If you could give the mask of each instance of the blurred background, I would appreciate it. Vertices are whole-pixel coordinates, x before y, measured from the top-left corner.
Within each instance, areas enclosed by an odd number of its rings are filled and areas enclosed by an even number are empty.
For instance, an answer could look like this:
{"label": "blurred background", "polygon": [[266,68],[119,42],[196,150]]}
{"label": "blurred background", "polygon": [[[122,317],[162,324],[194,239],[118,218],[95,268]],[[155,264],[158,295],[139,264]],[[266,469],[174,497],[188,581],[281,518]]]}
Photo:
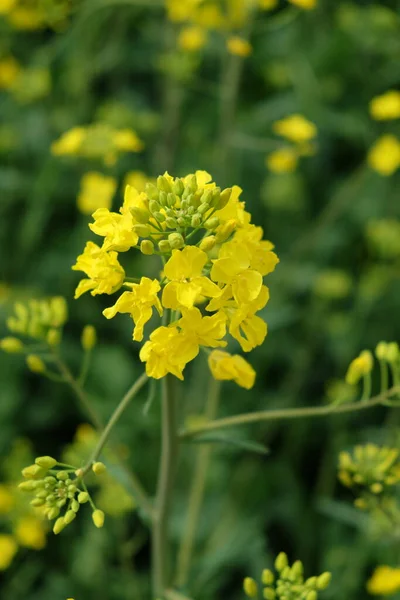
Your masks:
{"label": "blurred background", "polygon": [[[107,296],[73,298],[79,277],[71,268],[87,240],[95,238],[88,228],[91,213],[102,205],[118,210],[127,181],[140,188],[166,170],[176,177],[204,168],[221,187],[239,184],[249,212],[275,246],[281,262],[268,280],[271,298],[263,313],[270,329],[266,342],[248,357],[257,371],[257,385],[249,392],[225,383],[218,416],[262,409],[307,406],[350,400],[355,392],[343,382],[348,363],[364,348],[374,349],[379,340],[399,340],[400,168],[400,6],[399,1],[227,0],[0,0],[0,336],[9,335],[6,324],[18,303],[62,295],[69,307],[61,345],[63,360],[76,375],[82,362],[81,331],[89,323],[97,328],[98,342],[93,350],[86,386],[99,419],[104,421],[142,369],[126,318],[106,320],[100,312],[111,303]],[[378,408],[361,414],[241,427],[236,434],[268,446],[269,454],[262,455],[230,446],[214,445],[189,580],[190,595],[197,600],[240,599],[243,576],[257,576],[281,549],[304,562],[306,573],[333,571],[333,582],[323,598],[367,599],[365,583],[375,565],[399,559],[398,546],[371,529],[365,517],[352,506],[352,494],[337,482],[337,453],[359,442],[396,443],[397,416],[391,409]],[[96,501],[108,516],[105,528],[96,531],[89,518],[80,518],[59,537],[53,536],[15,489],[21,468],[43,453],[85,461],[97,436],[71,385],[48,379],[28,369],[22,354],[0,354],[0,595],[8,600],[139,600],[149,598],[150,535],[136,510],[123,474],[116,468],[97,486]],[[157,397],[147,414],[142,410],[148,393],[144,391],[115,430],[114,441],[152,494],[155,486],[159,448],[159,415]],[[182,453],[171,530],[175,547],[184,531],[187,493],[198,448],[194,443]],[[200,359],[186,377],[182,404],[185,418],[203,412],[206,366]],[[159,267],[152,259],[132,252],[130,272],[153,276]]]}

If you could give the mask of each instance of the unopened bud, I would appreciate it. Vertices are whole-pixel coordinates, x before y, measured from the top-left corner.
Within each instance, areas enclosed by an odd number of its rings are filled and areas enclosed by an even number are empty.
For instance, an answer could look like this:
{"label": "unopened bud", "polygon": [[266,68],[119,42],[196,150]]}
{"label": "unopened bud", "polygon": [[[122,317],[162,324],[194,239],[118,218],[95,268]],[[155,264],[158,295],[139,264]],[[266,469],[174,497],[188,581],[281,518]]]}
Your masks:
{"label": "unopened bud", "polygon": [[92,466],[92,470],[96,475],[100,475],[105,473],[106,471],[106,467],[104,463],[100,462],[95,462]]}
{"label": "unopened bud", "polygon": [[71,508],[75,513],[79,511],[80,505],[80,504],[77,500],[73,499],[71,503]]}
{"label": "unopened bud", "polygon": [[66,526],[67,525],[63,517],[59,517],[56,521],[53,527],[53,531],[55,535],[58,535]]}
{"label": "unopened bud", "polygon": [[306,596],[306,600],[317,600],[317,592],[315,590],[311,590]]}
{"label": "unopened bud", "polygon": [[243,582],[243,589],[247,597],[251,598],[255,598],[257,596],[258,592],[258,588],[257,584],[254,579],[250,577],[246,577]]}
{"label": "unopened bud", "polygon": [[265,588],[263,591],[263,598],[266,600],[275,600],[276,596],[276,593],[274,589],[270,588]]}
{"label": "unopened bud", "polygon": [[145,255],[150,255],[154,254],[154,245],[152,241],[150,240],[142,240],[140,246],[140,251]]}
{"label": "unopened bud", "polygon": [[97,340],[97,336],[95,327],[91,325],[86,325],[83,329],[81,337],[81,342],[82,346],[85,351],[90,351],[96,344]]}
{"label": "unopened bud", "polygon": [[272,571],[268,569],[264,569],[262,572],[262,583],[265,585],[271,585],[274,581],[274,575]]}
{"label": "unopened bud", "polygon": [[40,374],[45,372],[46,368],[45,364],[39,356],[32,354],[26,357],[26,363],[30,371]]}
{"label": "unopened bud", "polygon": [[51,507],[47,512],[47,516],[48,520],[52,520],[58,517],[60,510],[58,507]]}
{"label": "unopened bud", "polygon": [[40,457],[35,458],[35,464],[47,470],[52,469],[57,463],[56,459],[53,458],[49,456],[44,456]]}
{"label": "unopened bud", "polygon": [[159,203],[155,200],[151,200],[149,203],[149,208],[150,212],[154,214],[154,213],[159,211],[161,207]]}
{"label": "unopened bud", "polygon": [[157,186],[159,190],[167,192],[171,192],[171,186],[168,180],[165,176],[159,176],[157,179]]}
{"label": "unopened bud", "polygon": [[103,527],[104,523],[104,519],[105,517],[104,512],[98,509],[92,513],[92,518],[94,525],[98,528],[99,528]]}
{"label": "unopened bud", "polygon": [[161,191],[159,195],[158,201],[161,206],[163,207],[167,207],[168,205],[167,194],[165,191]]}
{"label": "unopened bud", "polygon": [[140,223],[139,224],[135,224],[133,227],[134,232],[140,237],[147,238],[150,234],[150,227],[147,225]]}
{"label": "unopened bud", "polygon": [[38,465],[34,464],[24,468],[22,471],[22,475],[27,479],[40,479],[46,474],[47,470],[43,468]]}
{"label": "unopened bud", "polygon": [[213,190],[212,191],[212,197],[210,201],[210,206],[214,208],[219,208],[220,198],[221,189],[218,187],[217,187]]}
{"label": "unopened bud", "polygon": [[388,343],[386,356],[388,362],[394,362],[398,359],[399,355],[399,347],[397,343],[395,342],[390,342],[392,343]]}
{"label": "unopened bud", "polygon": [[0,349],[1,349],[7,353],[17,353],[21,352],[24,348],[24,345],[18,338],[9,336],[11,337],[6,337],[1,340],[0,341]]}
{"label": "unopened bud", "polygon": [[303,565],[301,561],[300,560],[296,560],[293,564],[291,568],[291,574],[295,580],[303,575]]}
{"label": "unopened bud", "polygon": [[180,179],[176,179],[174,183],[172,188],[174,193],[178,195],[179,196],[181,196],[185,188],[183,181]]}
{"label": "unopened bud", "polygon": [[284,568],[288,566],[288,559],[286,553],[282,552],[280,553],[279,553],[275,561],[275,567],[279,572],[283,570]]}
{"label": "unopened bud", "polygon": [[196,213],[192,216],[191,222],[191,226],[194,228],[195,228],[199,227],[202,221],[202,218],[200,214]]}
{"label": "unopened bud", "polygon": [[184,247],[185,243],[183,238],[181,234],[177,233],[170,233],[168,237],[168,241],[172,249],[179,249],[183,247]]}
{"label": "unopened bud", "polygon": [[200,214],[203,215],[208,211],[210,210],[210,205],[207,203],[203,203],[197,209]]}
{"label": "unopened bud", "polygon": [[182,226],[180,227],[185,227],[187,222],[187,221],[184,217],[180,216],[182,217],[178,217],[177,221],[178,225]]}
{"label": "unopened bud", "polygon": [[329,585],[331,580],[331,573],[329,572],[324,572],[324,573],[320,575],[317,579],[317,581],[316,585],[318,590],[322,590],[326,589]]}
{"label": "unopened bud", "polygon": [[200,241],[199,247],[202,251],[207,252],[209,251],[215,246],[216,240],[215,236],[207,236]]}
{"label": "unopened bud", "polygon": [[51,328],[48,332],[46,337],[47,341],[47,342],[51,347],[55,347],[59,345],[61,340],[61,332],[59,329]]}
{"label": "unopened bud", "polygon": [[197,179],[195,175],[192,175],[188,180],[187,185],[186,183],[186,188],[189,189],[191,193],[197,192],[196,191],[198,187],[197,183]]}
{"label": "unopened bud", "polygon": [[76,517],[76,513],[72,510],[68,510],[65,515],[64,517],[64,521],[66,525],[70,524]]}
{"label": "unopened bud", "polygon": [[20,482],[22,483],[18,484],[18,488],[22,491],[26,492],[30,492],[35,490],[37,485],[35,480],[28,480],[28,481]]}
{"label": "unopened bud", "polygon": [[211,218],[207,220],[204,224],[205,225],[203,226],[209,230],[213,230],[217,228],[219,224],[219,220],[218,217],[211,217]]}
{"label": "unopened bud", "polygon": [[176,229],[177,227],[177,222],[175,218],[171,217],[167,217],[165,222],[166,222],[167,227],[170,229]]}
{"label": "unopened bud", "polygon": [[225,188],[221,193],[219,199],[218,209],[221,210],[227,205],[231,197],[232,192],[232,188]]}
{"label": "unopened bud", "polygon": [[167,204],[169,207],[173,207],[175,205],[176,201],[176,195],[173,193],[168,193],[167,196]]}
{"label": "unopened bud", "polygon": [[56,475],[57,479],[61,481],[65,481],[67,480],[69,476],[67,472],[65,471],[59,471]]}
{"label": "unopened bud", "polygon": [[164,222],[166,218],[164,214],[158,211],[154,213],[153,214],[154,218],[160,223]]}
{"label": "unopened bud", "polygon": [[134,219],[139,223],[143,224],[147,224],[149,220],[150,216],[150,213],[145,209],[138,207],[130,207],[130,211]]}
{"label": "unopened bud", "polygon": [[31,500],[30,504],[34,507],[36,508],[44,505],[45,503],[45,499],[43,498],[39,498],[37,497],[32,500]]}
{"label": "unopened bud", "polygon": [[168,240],[160,240],[158,243],[158,247],[161,252],[164,253],[169,253],[171,250],[171,246]]}
{"label": "unopened bud", "polygon": [[149,199],[156,200],[158,199],[159,195],[159,190],[154,184],[150,183],[146,183],[145,188],[145,192]]}
{"label": "unopened bud", "polygon": [[83,504],[89,501],[89,496],[88,492],[80,492],[77,497],[79,503],[82,504]]}

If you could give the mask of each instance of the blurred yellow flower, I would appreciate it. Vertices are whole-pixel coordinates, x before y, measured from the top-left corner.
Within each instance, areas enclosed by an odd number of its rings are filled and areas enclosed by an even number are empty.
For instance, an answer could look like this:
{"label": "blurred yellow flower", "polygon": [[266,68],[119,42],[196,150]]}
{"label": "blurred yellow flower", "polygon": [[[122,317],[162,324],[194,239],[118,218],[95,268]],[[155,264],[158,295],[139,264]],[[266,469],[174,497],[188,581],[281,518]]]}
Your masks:
{"label": "blurred yellow flower", "polygon": [[16,3],[16,0],[0,0],[0,14],[8,14],[14,7]]}
{"label": "blurred yellow flower", "polygon": [[274,132],[278,135],[296,143],[302,144],[311,140],[317,135],[317,129],[315,125],[300,114],[294,114],[275,122],[274,122],[272,127]]}
{"label": "blurred yellow flower", "polygon": [[21,70],[19,64],[13,57],[9,56],[0,60],[0,89],[10,89],[15,83],[19,75]]}
{"label": "blurred yellow flower", "polygon": [[314,293],[319,297],[332,300],[345,298],[350,294],[352,287],[352,280],[350,276],[347,272],[340,269],[327,269],[320,272],[316,278],[313,288]]}
{"label": "blurred yellow flower", "polygon": [[183,22],[188,20],[192,17],[195,10],[203,0],[166,0],[167,15],[170,20],[174,22]]}
{"label": "blurred yellow flower", "polygon": [[369,166],[383,176],[391,176],[400,166],[400,142],[393,134],[387,134],[380,137],[374,144],[369,151],[367,159]]}
{"label": "blurred yellow flower", "polygon": [[79,150],[83,142],[85,135],[85,131],[84,127],[74,127],[68,131],[63,134],[59,139],[52,143],[51,150],[54,155],[72,155],[78,153]]}
{"label": "blurred yellow flower", "polygon": [[43,27],[45,20],[45,15],[38,7],[21,5],[17,2],[16,7],[9,13],[9,20],[15,29],[26,30],[35,30]]}
{"label": "blurred yellow flower", "polygon": [[232,355],[227,352],[219,350],[213,350],[208,358],[209,367],[214,378],[218,380],[232,380],[240,386],[250,390],[253,387],[256,374],[252,366],[240,355]]}
{"label": "blurred yellow flower", "polygon": [[141,192],[145,191],[146,184],[149,183],[155,184],[155,179],[147,176],[146,174],[140,171],[131,171],[126,174],[124,181],[123,191],[125,192],[125,190],[128,185],[136,189],[137,192]]}
{"label": "blurred yellow flower", "polygon": [[224,28],[226,24],[226,18],[217,4],[213,3],[208,3],[204,5],[200,5],[193,16],[193,22],[202,27],[212,30],[219,30]]}
{"label": "blurred yellow flower", "polygon": [[46,533],[44,521],[42,521],[34,516],[26,516],[17,521],[14,533],[16,539],[21,546],[38,550],[44,548],[46,544]]}
{"label": "blurred yellow flower", "polygon": [[376,120],[388,120],[400,118],[400,92],[396,90],[390,90],[385,93],[372,99],[369,106],[371,116]]}
{"label": "blurred yellow flower", "polygon": [[266,158],[266,165],[271,172],[277,173],[281,173],[292,172],[296,169],[298,161],[298,154],[294,148],[287,147],[276,150],[270,153]]}
{"label": "blurred yellow flower", "polygon": [[9,513],[12,509],[15,503],[14,496],[9,486],[4,484],[0,484],[0,515]]}
{"label": "blurred yellow flower", "polygon": [[273,10],[278,4],[278,0],[259,0],[259,7],[263,10]]}
{"label": "blurred yellow flower", "polygon": [[246,40],[238,36],[233,36],[228,39],[226,45],[229,52],[234,55],[242,57],[246,57],[250,55],[252,51],[252,47],[250,43]]}
{"label": "blurred yellow flower", "polygon": [[317,0],[288,0],[290,3],[301,8],[306,10],[310,10],[314,9],[317,5]]}
{"label": "blurred yellow flower", "polygon": [[19,75],[16,79],[12,88],[12,93],[16,100],[22,104],[33,102],[48,95],[51,89],[51,79],[49,70],[45,68],[38,68],[28,68],[20,70]]}
{"label": "blurred yellow flower", "polygon": [[12,535],[6,534],[0,534],[0,570],[6,570],[10,565],[18,549],[18,547]]}
{"label": "blurred yellow flower", "polygon": [[205,45],[207,37],[204,29],[198,26],[189,26],[182,29],[179,34],[178,39],[178,46],[182,49],[189,52],[195,52],[201,49]]}
{"label": "blurred yellow flower", "polygon": [[84,214],[91,214],[99,208],[105,208],[110,209],[112,204],[112,199],[115,193],[117,185],[115,178],[106,176],[97,172],[88,172],[81,178],[80,187],[80,191],[77,198],[77,205],[79,210]]}
{"label": "blurred yellow flower", "polygon": [[363,350],[357,358],[353,359],[348,368],[345,379],[346,383],[353,385],[357,384],[363,376],[368,374],[372,371],[373,365],[373,357],[372,353],[368,350]]}
{"label": "blurred yellow flower", "polygon": [[390,595],[394,594],[400,590],[400,568],[393,568],[389,566],[378,566],[375,570],[372,576],[367,583],[367,590],[370,594],[377,595]]}

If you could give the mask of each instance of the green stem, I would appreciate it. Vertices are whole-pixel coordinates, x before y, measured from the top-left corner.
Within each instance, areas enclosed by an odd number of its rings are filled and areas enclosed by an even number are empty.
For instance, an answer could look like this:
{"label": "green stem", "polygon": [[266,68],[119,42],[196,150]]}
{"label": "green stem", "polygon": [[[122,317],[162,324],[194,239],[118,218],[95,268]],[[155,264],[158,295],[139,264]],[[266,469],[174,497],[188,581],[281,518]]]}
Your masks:
{"label": "green stem", "polygon": [[[65,381],[71,388],[75,394],[82,408],[87,414],[95,427],[99,431],[103,430],[104,425],[96,410],[92,406],[91,402],[83,388],[79,384],[72,374],[68,367],[58,355],[55,355],[54,359]],[[122,460],[120,460],[120,466],[129,482],[135,501],[147,518],[152,519],[154,510],[152,504],[136,474],[126,467]],[[117,456],[119,454],[115,451]]]}
{"label": "green stem", "polygon": [[[184,531],[178,554],[177,563],[176,585],[180,588],[186,585],[188,579],[197,526],[205,491],[207,473],[211,455],[212,445],[206,445],[197,450],[196,462],[188,502],[188,509]],[[211,377],[205,413],[205,417],[209,420],[214,419],[218,408],[221,384]]]}
{"label": "green stem", "polygon": [[209,431],[240,425],[257,422],[268,421],[283,420],[324,416],[360,411],[384,404],[388,398],[397,394],[400,392],[400,387],[392,387],[392,388],[366,401],[362,401],[350,404],[308,407],[278,410],[273,410],[253,412],[215,420],[195,429],[181,432],[180,439],[188,439]]}
{"label": "green stem", "polygon": [[169,578],[169,564],[170,552],[168,546],[168,526],[177,456],[178,446],[178,441],[176,425],[176,399],[174,393],[172,375],[168,375],[161,380],[163,385],[162,402],[162,428],[161,451],[156,501],[156,510],[153,523],[152,540],[153,598],[165,597],[165,592],[168,586]]}
{"label": "green stem", "polygon": [[367,373],[363,378],[363,393],[361,398],[361,402],[364,402],[368,400],[371,396],[372,382],[371,373]]}
{"label": "green stem", "polygon": [[381,386],[381,392],[383,392],[387,391],[388,387],[388,366],[386,361],[380,359],[379,362],[380,366]]}

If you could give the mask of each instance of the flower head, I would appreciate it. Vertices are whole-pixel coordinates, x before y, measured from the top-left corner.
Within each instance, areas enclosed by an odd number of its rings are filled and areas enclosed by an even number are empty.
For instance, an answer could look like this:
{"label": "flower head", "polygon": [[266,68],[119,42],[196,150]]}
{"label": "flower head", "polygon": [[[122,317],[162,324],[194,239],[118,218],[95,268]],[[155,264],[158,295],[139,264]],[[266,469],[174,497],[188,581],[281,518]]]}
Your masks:
{"label": "flower head", "polygon": [[383,565],[376,568],[372,576],[367,583],[367,591],[373,595],[392,595],[396,593],[400,590],[400,568]]}
{"label": "flower head", "polygon": [[314,138],[317,134],[317,129],[315,125],[300,114],[293,114],[281,120],[277,121],[273,124],[273,129],[276,134],[285,138],[295,143],[303,143],[308,142]]}
{"label": "flower head", "polygon": [[391,176],[400,166],[400,141],[393,134],[385,134],[376,141],[370,150],[367,158],[369,166],[383,176]]}
{"label": "flower head", "polygon": [[400,118],[400,91],[394,90],[390,90],[385,93],[372,99],[369,106],[371,116],[376,120],[390,120]]}
{"label": "flower head", "polygon": [[82,271],[89,277],[80,281],[75,293],[75,298],[79,298],[85,292],[90,291],[92,295],[101,294],[111,294],[118,290],[121,286],[125,277],[125,273],[118,261],[117,252],[106,252],[92,242],[88,242],[82,255],[78,256],[76,264],[71,268],[74,270]]}
{"label": "flower head", "polygon": [[253,368],[241,355],[230,355],[229,353],[219,350],[215,350],[208,356],[208,361],[209,367],[214,378],[218,380],[234,380],[238,385],[247,389],[251,389],[254,384],[256,374]]}

